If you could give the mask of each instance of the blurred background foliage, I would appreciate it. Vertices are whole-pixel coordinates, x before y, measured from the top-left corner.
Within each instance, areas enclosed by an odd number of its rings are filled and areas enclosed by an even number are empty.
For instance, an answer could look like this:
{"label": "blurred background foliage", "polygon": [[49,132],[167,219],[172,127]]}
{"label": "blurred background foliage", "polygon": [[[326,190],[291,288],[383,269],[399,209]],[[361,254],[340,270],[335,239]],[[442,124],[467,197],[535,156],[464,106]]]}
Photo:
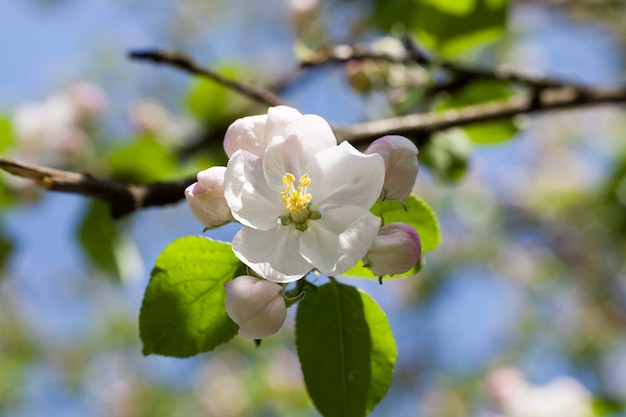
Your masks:
{"label": "blurred background foliage", "polygon": [[[253,84],[271,86],[291,105],[339,124],[506,99],[519,92],[519,87],[503,81],[454,78],[435,61],[425,66],[362,61],[298,71],[298,59],[328,45],[358,42],[392,55],[401,49],[397,38],[408,33],[432,56],[487,68],[505,64],[528,74],[543,74],[592,86],[620,86],[626,81],[624,65],[626,1],[618,0],[457,0],[275,0],[260,2],[213,0],[130,0],[82,2],[75,0],[26,0],[0,3],[0,41],[4,62],[0,88],[0,154],[5,157],[137,183],[183,178],[226,160],[220,145],[224,131],[235,118],[264,111],[264,107],[212,82],[176,71],[126,60],[128,50],[161,46],[184,51],[219,72]],[[372,413],[377,416],[626,416],[626,123],[620,106],[604,106],[498,120],[437,132],[420,147],[421,170],[415,192],[434,207],[441,222],[443,244],[428,256],[418,276],[379,284],[354,280],[378,300],[389,316],[400,354],[390,393]],[[4,174],[0,176],[0,416],[316,416],[305,394],[293,343],[292,323],[257,349],[244,339],[188,360],[141,356],[136,319],[150,268],[159,252],[174,238],[202,232],[185,205],[140,211],[113,222],[104,204],[69,195],[43,192],[27,182]],[[228,241],[237,229],[233,224],[206,234]]]}

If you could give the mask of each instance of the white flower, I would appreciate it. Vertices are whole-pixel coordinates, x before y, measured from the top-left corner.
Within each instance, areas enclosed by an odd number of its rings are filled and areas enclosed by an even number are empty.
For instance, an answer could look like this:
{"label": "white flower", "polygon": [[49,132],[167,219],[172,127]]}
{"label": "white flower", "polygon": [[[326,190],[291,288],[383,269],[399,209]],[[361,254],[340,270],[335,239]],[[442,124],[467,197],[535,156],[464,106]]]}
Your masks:
{"label": "white flower", "polygon": [[383,199],[399,200],[403,200],[409,196],[414,186],[418,170],[418,162],[417,158],[418,150],[415,144],[405,137],[396,135],[389,135],[380,138],[371,143],[365,151],[366,154],[378,153],[382,156],[385,162],[385,181],[383,187]]}
{"label": "white flower", "polygon": [[406,223],[399,222],[395,222],[381,227],[375,240],[364,259],[364,263],[375,275],[379,276],[399,274],[409,271],[417,262],[421,255],[421,242],[418,234],[415,229]]}
{"label": "white flower", "polygon": [[185,197],[194,217],[208,229],[215,228],[234,220],[225,199],[223,190],[224,174],[227,167],[216,166],[202,171],[197,174],[197,182],[189,186],[185,191]]}
{"label": "white flower", "polygon": [[317,115],[304,115],[296,118],[279,130],[273,129],[273,136],[262,157],[243,149],[236,151],[228,162],[224,184],[224,193],[233,215],[244,226],[233,239],[233,250],[239,259],[264,278],[277,282],[288,282],[297,280],[314,268],[326,275],[335,275],[345,272],[364,256],[374,240],[380,227],[380,219],[368,211],[380,195],[384,178],[384,163],[380,155],[364,155],[345,142],[338,146],[328,123]]}
{"label": "white flower", "polygon": [[229,316],[239,327],[239,335],[254,339],[262,339],[276,333],[282,326],[286,317],[286,303],[281,294],[283,289],[280,285],[270,281],[260,279],[250,276],[240,276],[225,284],[226,296],[226,309]]}
{"label": "white flower", "polygon": [[238,150],[245,150],[257,156],[263,156],[264,152],[274,136],[279,136],[283,134],[288,124],[303,116],[299,111],[290,107],[283,105],[269,108],[268,113],[264,115],[251,116],[238,119],[230,125],[225,135],[224,144],[224,150],[229,158]]}

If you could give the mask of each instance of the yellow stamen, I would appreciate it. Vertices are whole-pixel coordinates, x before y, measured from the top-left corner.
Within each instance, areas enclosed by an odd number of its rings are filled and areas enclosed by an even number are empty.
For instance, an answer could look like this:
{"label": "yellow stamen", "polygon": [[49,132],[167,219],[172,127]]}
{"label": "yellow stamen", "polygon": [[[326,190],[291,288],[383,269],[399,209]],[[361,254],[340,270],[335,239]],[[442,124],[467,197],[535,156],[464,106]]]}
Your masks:
{"label": "yellow stamen", "polygon": [[311,184],[311,180],[307,174],[305,174],[299,179],[299,183],[297,188],[294,187],[295,177],[292,173],[286,173],[283,177],[283,183],[287,189],[280,191],[282,200],[287,210],[291,213],[296,215],[299,214],[306,209],[311,200],[311,195],[307,193],[306,187]]}

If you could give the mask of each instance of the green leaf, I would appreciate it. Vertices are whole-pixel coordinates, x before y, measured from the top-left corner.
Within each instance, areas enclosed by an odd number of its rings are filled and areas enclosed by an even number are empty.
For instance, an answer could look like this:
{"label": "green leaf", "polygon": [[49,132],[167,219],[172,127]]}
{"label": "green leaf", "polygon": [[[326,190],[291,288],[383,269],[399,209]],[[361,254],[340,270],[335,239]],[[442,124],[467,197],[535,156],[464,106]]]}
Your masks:
{"label": "green leaf", "polygon": [[1,175],[0,178],[0,213],[6,208],[10,207],[14,203],[15,197],[13,190],[3,182]]}
{"label": "green leaf", "polygon": [[[242,95],[223,85],[205,77],[196,77],[191,86],[186,98],[186,107],[191,114],[197,118],[210,124],[222,124],[226,122],[230,123],[234,117],[240,113],[242,109],[248,101]],[[242,79],[246,77],[241,67],[231,65],[231,66],[221,66],[218,71],[221,75],[233,79]]]}
{"label": "green leaf", "polygon": [[0,153],[3,152],[9,148],[14,144],[15,140],[14,136],[13,129],[10,118],[7,116],[0,116]]}
{"label": "green leaf", "polygon": [[86,208],[78,227],[78,234],[81,245],[85,253],[93,264],[102,270],[119,279],[120,277],[120,270],[115,248],[119,241],[119,234],[115,223],[111,216],[109,206],[104,202],[97,200],[93,200]]}
{"label": "green leaf", "polygon": [[[477,80],[468,84],[461,89],[445,99],[439,102],[435,109],[442,110],[455,109],[473,105],[496,101],[502,101],[507,99],[514,95],[514,91],[510,84],[506,82],[489,80]],[[463,127],[463,129],[472,142],[477,143],[488,144],[502,142],[510,139],[518,132],[517,125],[509,118],[507,119],[479,122]]]}
{"label": "green leaf", "polygon": [[408,31],[416,35],[421,43],[445,55],[452,56],[460,54],[470,48],[498,38],[505,28],[507,17],[508,0],[375,0],[372,16],[373,23],[385,31],[389,31],[398,24],[402,24]]}
{"label": "green leaf", "polygon": [[418,38],[434,49],[445,55],[452,56],[457,55],[467,49],[497,38],[505,28],[507,17],[507,11],[508,1],[495,0],[422,0],[418,9],[413,31]]}
{"label": "green leaf", "polygon": [[391,383],[397,354],[395,343],[386,315],[374,300],[365,293],[351,286],[344,285],[333,280],[328,284],[321,286],[317,292],[307,292],[304,300],[299,303],[296,319],[296,345],[308,392],[318,410],[324,417],[358,417],[367,415],[386,394]]}
{"label": "green leaf", "polygon": [[[0,268],[4,267],[5,263],[9,258],[15,247],[13,240],[8,236],[4,230],[0,228]],[[0,279],[2,279],[4,275],[0,274]]]}
{"label": "green leaf", "polygon": [[420,149],[420,161],[432,170],[436,177],[445,181],[458,181],[466,174],[472,149],[472,143],[464,130],[457,128],[453,128],[444,131],[435,133],[427,144]]}
{"label": "green leaf", "polygon": [[177,176],[177,164],[175,155],[155,138],[151,136],[142,136],[133,142],[116,149],[108,157],[109,166],[113,171],[113,176],[116,180],[141,183],[171,179]]}
{"label": "green leaf", "polygon": [[[374,214],[383,218],[386,224],[394,222],[403,222],[411,225],[419,233],[422,246],[422,251],[426,252],[434,249],[439,245],[441,237],[439,224],[435,213],[427,203],[412,194],[404,202],[404,206],[401,202],[389,200],[383,202],[379,201],[373,206],[371,210]],[[363,262],[359,261],[356,265],[351,268],[342,275],[355,277],[368,278],[378,278],[369,269],[363,266]],[[394,275],[388,278],[395,279],[414,275],[420,271],[422,266],[421,258],[416,265],[405,273]]]}
{"label": "green leaf", "polygon": [[142,304],[139,320],[140,337],[143,343],[143,353],[179,357],[187,357],[211,350],[230,339],[237,333],[238,327],[228,316],[225,309],[225,295],[224,284],[235,277],[241,264],[232,251],[230,244],[211,240],[197,235],[178,239],[167,246],[157,259]]}

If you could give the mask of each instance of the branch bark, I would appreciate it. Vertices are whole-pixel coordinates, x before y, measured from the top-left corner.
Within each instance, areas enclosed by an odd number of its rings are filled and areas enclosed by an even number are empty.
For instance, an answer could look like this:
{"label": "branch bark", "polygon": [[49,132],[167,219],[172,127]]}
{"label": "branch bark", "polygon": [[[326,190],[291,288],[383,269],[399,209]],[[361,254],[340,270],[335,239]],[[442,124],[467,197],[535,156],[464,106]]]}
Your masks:
{"label": "branch bark", "polygon": [[32,180],[39,186],[48,190],[73,193],[102,200],[109,204],[113,218],[118,219],[138,209],[147,207],[168,205],[179,201],[183,198],[185,188],[196,181],[195,177],[187,178],[170,182],[159,182],[143,185],[137,185],[97,178],[89,174],[55,169],[32,164],[21,163],[7,158],[0,157],[0,169],[16,176]]}
{"label": "branch bark", "polygon": [[428,135],[434,132],[454,127],[459,127],[482,121],[496,120],[523,114],[609,103],[626,103],[626,88],[602,89],[579,88],[571,86],[563,87],[542,89],[530,94],[521,94],[504,101],[499,101],[444,111],[414,114],[366,122],[344,127],[337,127],[336,131],[342,140],[347,140],[353,143],[369,142],[379,137],[390,134],[397,134],[411,136],[421,136]]}

